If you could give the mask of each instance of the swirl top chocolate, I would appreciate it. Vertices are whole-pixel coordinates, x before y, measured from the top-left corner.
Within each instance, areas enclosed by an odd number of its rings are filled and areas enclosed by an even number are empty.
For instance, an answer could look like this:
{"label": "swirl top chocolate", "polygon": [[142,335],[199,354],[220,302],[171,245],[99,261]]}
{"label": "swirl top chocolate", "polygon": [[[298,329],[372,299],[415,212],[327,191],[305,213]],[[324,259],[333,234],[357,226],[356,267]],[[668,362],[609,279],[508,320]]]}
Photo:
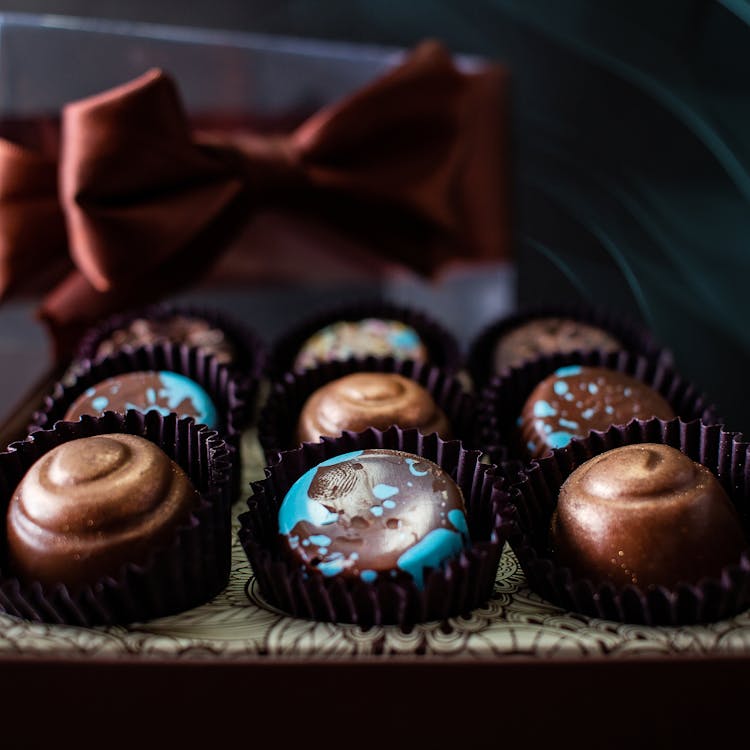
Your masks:
{"label": "swirl top chocolate", "polygon": [[73,585],[93,582],[107,575],[114,576],[125,562],[142,563],[157,546],[166,544],[174,536],[178,525],[187,521],[191,511],[200,505],[200,497],[185,473],[158,446],[139,436],[115,433],[79,439],[61,444],[42,456],[33,464],[16,489],[9,504],[7,518],[8,552],[12,570],[24,580]]}
{"label": "swirl top chocolate", "polygon": [[560,368],[538,384],[526,401],[519,421],[522,441],[531,457],[539,457],[550,449],[564,447],[575,437],[584,437],[592,430],[606,430],[612,425],[626,424],[635,418],[644,419],[655,417],[666,420],[675,418],[674,411],[662,396],[646,384],[624,373],[604,368],[574,365]]}
{"label": "swirl top chocolate", "polygon": [[325,362],[372,356],[377,357],[392,357],[398,360],[412,360],[425,363],[429,358],[428,350],[416,331],[411,327],[399,321],[374,318],[365,318],[357,321],[340,321],[324,327],[313,335],[301,346],[294,363],[295,371],[305,370]]}
{"label": "swirl top chocolate", "polygon": [[141,371],[120,374],[107,379],[89,388],[74,401],[65,413],[64,420],[75,421],[85,414],[98,415],[108,410],[123,413],[130,409],[144,412],[155,410],[164,415],[174,412],[181,417],[191,417],[198,423],[216,428],[218,421],[216,408],[205,390],[191,379],[177,373],[166,371]]}
{"label": "swirl top chocolate", "polygon": [[680,582],[696,583],[704,576],[718,576],[724,564],[737,563],[747,544],[737,512],[716,477],[707,469],[674,448],[661,444],[633,444],[607,451],[582,464],[570,475],[561,488],[551,525],[550,543],[557,562],[570,568],[576,576],[620,586],[631,584],[643,587],[654,585],[673,586]]}
{"label": "swirl top chocolate", "polygon": [[384,430],[394,424],[404,429],[416,426],[423,434],[437,432],[444,440],[450,437],[450,426],[447,418],[426,389],[415,381],[395,373],[360,372],[351,374],[332,381],[318,389],[307,399],[300,413],[296,438],[301,442],[319,440],[321,436],[338,436],[345,430],[358,432],[370,427]]}
{"label": "swirl top chocolate", "polygon": [[469,542],[463,495],[460,489],[447,473],[431,461],[408,453],[385,449],[369,449],[343,454],[327,460],[310,469],[297,480],[286,495],[279,510],[279,529],[284,547],[290,559],[308,569],[319,571],[325,576],[339,575],[368,582],[405,573],[411,576],[419,588],[423,588],[425,568],[433,568],[458,555]]}

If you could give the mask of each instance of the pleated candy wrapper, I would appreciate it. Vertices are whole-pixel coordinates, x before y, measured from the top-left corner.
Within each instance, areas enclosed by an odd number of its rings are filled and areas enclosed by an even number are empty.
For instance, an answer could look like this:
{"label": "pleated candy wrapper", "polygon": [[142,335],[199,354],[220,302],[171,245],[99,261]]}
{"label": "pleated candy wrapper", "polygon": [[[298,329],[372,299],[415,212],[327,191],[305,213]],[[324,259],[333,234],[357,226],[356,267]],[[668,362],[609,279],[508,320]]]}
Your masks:
{"label": "pleated candy wrapper", "polygon": [[62,583],[51,585],[21,582],[8,570],[5,536],[0,541],[0,609],[8,614],[29,620],[81,626],[124,624],[143,621],[184,611],[208,601],[226,587],[229,577],[231,557],[231,471],[229,454],[225,443],[217,433],[188,419],[129,411],[125,416],[109,412],[100,417],[85,416],[77,423],[61,422],[50,430],[40,430],[23,441],[14,443],[0,455],[0,512],[5,520],[8,505],[17,485],[35,461],[58,445],[75,439],[110,433],[125,433],[140,436],[159,446],[173,460],[182,467],[201,496],[201,505],[178,530],[172,542],[154,551],[144,564],[124,564],[117,574],[80,588],[70,588]]}
{"label": "pleated candy wrapper", "polygon": [[[303,444],[300,448],[280,454],[279,460],[266,469],[266,479],[253,483],[247,511],[241,515],[240,540],[251,564],[263,597],[270,605],[296,617],[340,623],[355,623],[364,628],[382,624],[394,624],[407,628],[417,623],[465,614],[486,603],[491,595],[512,512],[502,481],[496,476],[495,467],[480,462],[480,452],[465,450],[458,440],[444,441],[435,434],[423,436],[415,429],[403,430],[393,427],[385,431],[369,429],[359,433],[347,432],[338,438]],[[287,491],[302,474],[322,461],[345,452],[374,448],[387,448],[415,454],[435,462],[457,482],[465,498],[471,543],[460,555],[427,573],[424,588],[420,590],[408,574],[371,583],[337,577],[327,578],[316,571],[306,571],[283,556],[278,529],[278,510]]]}
{"label": "pleated candy wrapper", "polygon": [[651,442],[672,446],[708,468],[717,476],[739,513],[746,539],[750,538],[750,447],[740,434],[728,432],[721,425],[706,425],[697,420],[686,423],[678,418],[673,420],[633,420],[630,424],[594,433],[584,440],[575,439],[565,448],[555,450],[537,461],[532,462],[514,478],[509,477],[511,498],[516,510],[510,542],[531,588],[544,599],[570,611],[591,617],[652,626],[680,626],[718,621],[750,608],[750,545],[736,562],[723,568],[720,577],[703,579],[693,584],[680,584],[673,587],[651,586],[644,588],[633,585],[617,588],[610,584],[596,584],[589,580],[574,577],[569,568],[557,564],[548,547],[548,531],[560,487],[573,470],[594,456],[623,445]]}
{"label": "pleated candy wrapper", "polygon": [[465,447],[471,448],[475,430],[476,410],[474,398],[465,389],[462,382],[452,373],[428,364],[387,358],[369,358],[330,362],[303,372],[288,372],[271,385],[271,391],[260,413],[258,423],[259,440],[264,450],[266,460],[270,463],[278,452],[298,447],[295,434],[300,413],[305,402],[315,391],[334,380],[356,372],[395,373],[415,381],[424,387],[447,416],[454,438],[462,440]]}
{"label": "pleated candy wrapper", "polygon": [[294,362],[303,344],[315,333],[327,326],[342,321],[355,321],[371,318],[398,321],[414,329],[427,349],[429,356],[429,363],[450,372],[457,372],[463,364],[458,342],[453,334],[429,314],[415,309],[386,302],[371,302],[362,304],[350,304],[335,306],[317,313],[312,313],[300,323],[291,328],[272,345],[269,357],[268,375],[271,380],[279,380],[286,372],[294,370]]}

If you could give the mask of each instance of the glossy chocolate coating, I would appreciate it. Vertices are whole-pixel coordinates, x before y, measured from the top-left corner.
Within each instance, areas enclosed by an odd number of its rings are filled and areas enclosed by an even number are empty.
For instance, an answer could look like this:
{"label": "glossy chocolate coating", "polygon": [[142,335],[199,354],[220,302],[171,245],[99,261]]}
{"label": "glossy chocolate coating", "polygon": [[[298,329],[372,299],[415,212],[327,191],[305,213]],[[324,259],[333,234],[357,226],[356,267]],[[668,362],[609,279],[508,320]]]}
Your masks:
{"label": "glossy chocolate coating", "polygon": [[340,321],[327,326],[314,334],[302,345],[294,363],[294,369],[298,371],[308,369],[324,362],[346,360],[350,358],[379,357],[392,357],[398,360],[410,360],[425,362],[429,357],[427,349],[414,329],[399,321],[374,318],[366,318],[355,321]]}
{"label": "glossy chocolate coating", "polygon": [[417,427],[424,435],[437,431],[444,440],[450,437],[450,426],[447,418],[426,389],[413,380],[394,373],[375,373],[364,372],[351,374],[330,382],[316,391],[308,398],[301,411],[298,424],[297,438],[300,442],[320,440],[320,436],[339,436],[344,429],[358,432],[370,427],[384,430],[395,424],[403,429]]}
{"label": "glossy chocolate coating", "polygon": [[673,586],[679,582],[696,583],[704,576],[718,576],[724,564],[738,563],[741,552],[747,545],[738,516],[728,496],[712,473],[674,448],[659,444],[636,444],[614,449],[589,460],[573,472],[562,486],[551,526],[551,546],[558,562],[571,568],[574,575],[598,582],[608,581],[619,587],[629,584],[645,587],[651,584]]}
{"label": "glossy chocolate coating", "polygon": [[403,452],[384,449],[372,449],[344,454],[325,461],[305,473],[285,496],[279,512],[279,526],[283,544],[292,560],[308,568],[316,569],[326,576],[340,575],[369,582],[402,572],[410,574],[421,589],[423,583],[424,567],[438,567],[446,559],[457,556],[469,541],[462,492],[450,476],[429,460]]}
{"label": "glossy chocolate coating", "polygon": [[143,563],[154,549],[171,541],[179,524],[187,522],[190,512],[200,505],[200,497],[184,472],[156,445],[140,437],[120,433],[84,438],[64,443],[45,454],[34,463],[15,490],[9,505],[7,517],[8,554],[13,573],[26,580],[47,583],[61,582],[71,586],[94,582],[106,575],[115,576],[125,562]]}
{"label": "glossy chocolate coating", "polygon": [[676,417],[671,407],[660,394],[642,382],[626,374],[604,368],[584,367],[575,365],[561,368],[538,384],[527,400],[522,411],[520,423],[522,441],[531,457],[539,457],[552,448],[565,447],[573,437],[585,437],[592,430],[606,430],[612,425],[626,424],[634,418],[645,419],[656,417],[666,420]]}
{"label": "glossy chocolate coating", "polygon": [[75,421],[85,414],[99,415],[108,410],[124,414],[129,408],[143,412],[154,410],[165,416],[174,411],[181,417],[191,417],[198,423],[216,428],[218,421],[215,406],[204,389],[188,378],[179,374],[166,371],[140,371],[118,375],[107,379],[88,389],[71,404],[63,419],[67,421]]}
{"label": "glossy chocolate coating", "polygon": [[202,352],[214,356],[220,363],[230,363],[237,357],[234,347],[222,330],[213,327],[206,321],[192,316],[174,315],[167,318],[157,319],[136,318],[125,327],[112,332],[109,337],[99,343],[96,354],[97,359],[108,356],[125,347],[136,348],[141,346],[168,343],[175,343],[197,348]]}
{"label": "glossy chocolate coating", "polygon": [[540,356],[577,351],[591,351],[595,350],[614,351],[622,348],[621,342],[609,333],[593,325],[562,317],[546,317],[533,319],[505,333],[497,343],[493,355],[494,372],[499,373],[509,367],[519,366]]}

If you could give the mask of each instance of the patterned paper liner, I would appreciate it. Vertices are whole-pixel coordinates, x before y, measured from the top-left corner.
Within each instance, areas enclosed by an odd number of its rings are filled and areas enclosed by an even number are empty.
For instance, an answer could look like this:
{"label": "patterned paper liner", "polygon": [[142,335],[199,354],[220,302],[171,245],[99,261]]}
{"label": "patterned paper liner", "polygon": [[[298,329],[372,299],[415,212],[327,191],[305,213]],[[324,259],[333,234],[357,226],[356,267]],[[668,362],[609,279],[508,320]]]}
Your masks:
{"label": "patterned paper liner", "polygon": [[494,377],[482,391],[477,403],[477,444],[488,453],[492,461],[499,464],[513,460],[523,462],[529,459],[522,441],[518,437],[517,420],[527,399],[538,383],[559,368],[570,365],[579,365],[608,368],[630,375],[651,387],[666,399],[676,415],[687,421],[699,419],[708,424],[720,423],[716,408],[696,386],[682,378],[669,364],[621,350],[612,352],[596,351],[549,355],[535,359],[520,367],[507,370],[504,375]]}
{"label": "patterned paper liner", "polygon": [[511,481],[510,494],[517,511],[513,531],[509,540],[531,588],[544,599],[568,610],[589,616],[629,623],[676,626],[718,621],[750,607],[750,548],[743,552],[736,564],[725,566],[719,578],[705,578],[693,585],[680,584],[675,587],[650,586],[644,589],[633,585],[617,588],[610,584],[597,584],[585,579],[575,579],[568,568],[556,564],[548,549],[548,531],[560,487],[575,468],[594,456],[623,445],[648,442],[670,445],[708,468],[717,476],[740,514],[746,536],[750,535],[750,448],[740,434],[728,432],[720,425],[705,425],[699,421],[685,422],[679,419],[665,421],[654,418],[650,420],[634,420],[626,426],[612,427],[605,432],[592,432],[587,439],[576,439],[568,446],[531,463]]}
{"label": "patterned paper liner", "polygon": [[[0,545],[0,596],[0,609],[9,614],[29,620],[72,625],[122,624],[143,621],[183,611],[208,601],[225,587],[229,580],[231,540],[231,471],[226,444],[217,433],[187,418],[178,420],[174,414],[164,417],[155,412],[144,415],[134,410],[124,415],[108,412],[99,417],[83,416],[79,422],[60,422],[50,430],[39,430],[23,441],[11,444],[7,451],[0,453],[0,508],[3,520],[3,533]],[[36,460],[56,446],[75,439],[109,433],[126,433],[144,437],[155,444],[184,469],[202,497],[202,504],[178,530],[174,541],[168,546],[157,549],[144,564],[124,564],[116,576],[103,578],[92,585],[74,589],[62,584],[25,583],[7,574],[5,522],[8,504],[18,483]]]}
{"label": "patterned paper liner", "polygon": [[343,305],[328,310],[318,315],[313,315],[278,339],[272,347],[269,359],[268,374],[271,380],[278,380],[287,372],[293,370],[294,361],[301,347],[314,333],[331,324],[341,321],[354,321],[369,318],[376,318],[399,321],[413,328],[417,333],[428,350],[430,358],[429,363],[448,371],[454,372],[459,370],[462,364],[459,346],[455,337],[443,326],[427,314],[413,309],[385,302],[371,302],[373,303]]}
{"label": "patterned paper liner", "polygon": [[327,383],[355,372],[376,372],[400,374],[415,381],[424,387],[447,416],[454,438],[462,440],[467,449],[474,447],[472,442],[476,416],[475,401],[455,376],[437,367],[425,363],[368,357],[369,358],[326,363],[301,373],[287,372],[279,380],[271,384],[271,391],[267,400],[260,412],[258,423],[258,436],[268,462],[272,462],[277,452],[299,447],[294,437],[300,412],[307,398]]}
{"label": "patterned paper liner", "polygon": [[[507,537],[507,523],[513,512],[508,503],[502,480],[496,476],[495,467],[480,462],[480,452],[464,450],[459,440],[443,441],[434,433],[424,437],[416,429],[402,430],[393,426],[384,432],[370,428],[360,433],[346,432],[339,438],[325,438],[321,443],[305,443],[300,448],[281,454],[279,461],[265,469],[266,479],[252,484],[253,493],[248,502],[248,511],[240,516],[240,541],[254,571],[262,596],[273,606],[294,616],[328,622],[355,623],[364,628],[384,624],[396,624],[406,628],[418,623],[467,613],[486,602],[491,594],[503,546]],[[327,578],[316,572],[306,574],[283,557],[279,544],[278,510],[287,491],[299,476],[322,461],[345,452],[370,448],[389,448],[422,456],[441,466],[457,483],[463,492],[472,543],[458,557],[428,572],[424,589],[420,591],[407,573],[392,579],[368,583],[335,577]]]}
{"label": "patterned paper liner", "polygon": [[481,390],[494,376],[506,374],[494,372],[493,359],[495,346],[503,335],[532,320],[548,317],[559,317],[593,325],[611,334],[623,344],[623,348],[650,359],[654,359],[669,366],[674,366],[674,358],[672,352],[659,345],[650,330],[632,321],[628,321],[613,312],[591,307],[583,304],[531,307],[515,314],[500,319],[484,328],[469,346],[467,357],[467,369],[477,391]]}
{"label": "patterned paper liner", "polygon": [[100,361],[85,360],[78,363],[75,368],[65,379],[55,384],[39,409],[33,414],[29,432],[49,428],[64,417],[67,410],[77,397],[93,386],[110,377],[128,372],[148,370],[167,370],[186,376],[204,388],[216,407],[219,423],[216,429],[225,440],[231,453],[235,480],[239,483],[239,443],[242,429],[248,424],[253,395],[258,384],[247,377],[237,375],[225,365],[219,364],[212,355],[184,345],[172,344],[156,344],[133,349],[123,349]]}

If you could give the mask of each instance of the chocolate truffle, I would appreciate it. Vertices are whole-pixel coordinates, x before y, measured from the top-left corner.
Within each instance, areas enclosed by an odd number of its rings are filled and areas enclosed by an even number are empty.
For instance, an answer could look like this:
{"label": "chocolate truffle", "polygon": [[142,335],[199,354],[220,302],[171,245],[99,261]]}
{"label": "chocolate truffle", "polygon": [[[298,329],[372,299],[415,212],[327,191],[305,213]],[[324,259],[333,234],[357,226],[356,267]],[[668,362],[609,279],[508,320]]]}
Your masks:
{"label": "chocolate truffle", "polygon": [[300,477],[285,496],[279,511],[279,529],[284,547],[293,561],[328,576],[337,576],[369,582],[403,573],[409,574],[421,589],[424,583],[424,569],[437,567],[446,560],[457,556],[470,543],[461,489],[440,467],[428,460],[408,453],[385,449],[369,449],[351,452],[323,461]]}
{"label": "chocolate truffle", "polygon": [[575,351],[590,351],[594,350],[613,351],[623,348],[621,342],[611,334],[593,325],[570,319],[559,317],[544,317],[533,319],[505,333],[496,344],[493,354],[494,372],[499,373],[509,367],[519,366],[540,356],[558,353],[569,353]]}
{"label": "chocolate truffle", "polygon": [[115,576],[124,563],[144,563],[152,551],[169,543],[179,525],[188,521],[190,513],[200,505],[200,497],[183,471],[158,447],[149,441],[133,435],[115,433],[79,439],[61,444],[44,455],[33,464],[16,489],[9,504],[7,516],[8,555],[12,571],[25,581],[60,582],[70,586],[95,582],[105,576]]}
{"label": "chocolate truffle", "polygon": [[212,355],[221,363],[231,363],[236,357],[235,348],[224,333],[206,321],[196,317],[181,315],[174,315],[169,317],[156,319],[136,318],[123,327],[114,331],[97,346],[96,359],[109,356],[123,347],[137,348],[142,346],[169,343],[182,344],[199,349],[203,353]]}
{"label": "chocolate truffle", "polygon": [[573,437],[584,437],[592,430],[605,430],[615,424],[626,424],[635,418],[644,419],[655,417],[666,420],[673,419],[675,415],[670,405],[654,390],[642,382],[624,373],[608,369],[574,365],[561,368],[538,384],[525,403],[519,422],[522,441],[531,457],[539,457],[549,449],[565,447]]}
{"label": "chocolate truffle", "polygon": [[339,436],[343,430],[359,432],[370,426],[383,430],[395,424],[403,429],[416,427],[425,435],[436,431],[444,440],[450,437],[450,426],[447,418],[427,390],[415,381],[395,373],[360,372],[351,374],[332,381],[317,390],[307,399],[300,413],[296,438],[301,442],[319,440],[321,436]]}
{"label": "chocolate truffle", "polygon": [[327,326],[314,334],[300,348],[294,363],[294,370],[299,371],[314,367],[320,363],[372,356],[377,357],[392,357],[398,360],[412,360],[425,363],[428,359],[428,351],[415,330],[409,326],[399,321],[374,318],[367,318],[356,321],[340,321]]}
{"label": "chocolate truffle", "polygon": [[164,416],[175,411],[180,417],[191,417],[198,423],[216,428],[218,421],[215,406],[205,390],[192,380],[182,375],[167,371],[141,371],[121,374],[107,379],[88,389],[75,400],[65,413],[64,420],[75,421],[85,414],[98,415],[108,410],[123,413],[130,409],[144,412],[154,409]]}
{"label": "chocolate truffle", "polygon": [[555,558],[560,564],[570,567],[575,576],[589,579],[596,583],[609,582],[618,587],[629,584],[646,587],[652,584],[670,587],[680,582],[696,584],[702,577],[717,577],[724,565],[738,562],[741,553],[747,546],[737,512],[716,477],[707,469],[672,447],[661,444],[633,444],[607,451],[584,463],[571,474],[560,489],[558,504],[552,519],[550,540]]}

